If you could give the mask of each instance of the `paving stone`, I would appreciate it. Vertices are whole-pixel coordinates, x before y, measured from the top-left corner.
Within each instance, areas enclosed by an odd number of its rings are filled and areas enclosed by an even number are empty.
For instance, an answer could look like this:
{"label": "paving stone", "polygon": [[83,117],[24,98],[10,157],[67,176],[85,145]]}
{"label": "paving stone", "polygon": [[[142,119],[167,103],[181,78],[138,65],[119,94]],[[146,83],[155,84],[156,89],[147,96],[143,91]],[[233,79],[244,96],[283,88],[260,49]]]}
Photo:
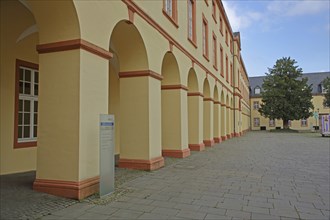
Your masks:
{"label": "paving stone", "polygon": [[182,210],[175,216],[180,217],[191,219],[204,219],[206,217],[206,213],[199,212],[193,211]]}
{"label": "paving stone", "polygon": [[231,220],[231,217],[227,216],[224,216],[212,214],[207,214],[205,218],[203,219],[207,220],[211,219],[222,220]]}
{"label": "paving stone", "polygon": [[96,206],[94,207],[93,207],[87,210],[86,212],[96,213],[99,214],[109,215],[119,210],[119,208],[115,208],[108,206]]}
{"label": "paving stone", "polygon": [[154,220],[158,219],[156,220],[161,219],[168,219],[168,216],[164,215],[149,213],[143,213],[142,215],[137,218],[138,219],[150,219]]}
{"label": "paving stone", "polygon": [[155,206],[148,205],[138,204],[134,204],[130,206],[129,205],[128,209],[133,210],[146,212],[150,212],[151,210],[155,209]]}
{"label": "paving stone", "polygon": [[250,212],[246,212],[234,210],[227,210],[226,215],[227,216],[239,218],[245,219],[249,219],[251,218],[251,214]]}
{"label": "paving stone", "polygon": [[199,205],[183,204],[178,204],[173,208],[183,210],[187,210],[196,211],[200,209],[202,207]]}
{"label": "paving stone", "polygon": [[124,209],[120,209],[114,213],[110,216],[110,219],[122,218],[131,219],[135,219],[142,215],[144,213],[141,211],[137,211]]}
{"label": "paving stone", "polygon": [[226,212],[226,209],[215,208],[202,206],[199,210],[200,211],[204,213],[207,213],[217,215],[224,216]]}
{"label": "paving stone", "polygon": [[279,220],[281,219],[280,216],[274,216],[266,214],[254,213],[252,213],[252,219],[255,220]]}
{"label": "paving stone", "polygon": [[266,203],[251,201],[249,201],[248,204],[248,206],[250,206],[264,208],[274,208],[273,204],[269,203],[264,202]]}
{"label": "paving stone", "polygon": [[191,203],[194,205],[204,206],[215,207],[218,203],[218,201],[214,201],[200,200],[195,200]]}
{"label": "paving stone", "polygon": [[104,215],[96,213],[88,212],[84,213],[83,215],[81,215],[77,218],[75,219],[89,219],[87,220],[94,219],[108,219],[109,217],[108,215]]}
{"label": "paving stone", "polygon": [[179,211],[178,209],[168,208],[156,207],[158,208],[153,209],[151,213],[155,214],[159,214],[167,216],[176,216],[176,215]]}
{"label": "paving stone", "polygon": [[264,208],[251,206],[243,206],[243,211],[247,212],[258,213],[264,214],[268,214],[270,213],[268,208]]}

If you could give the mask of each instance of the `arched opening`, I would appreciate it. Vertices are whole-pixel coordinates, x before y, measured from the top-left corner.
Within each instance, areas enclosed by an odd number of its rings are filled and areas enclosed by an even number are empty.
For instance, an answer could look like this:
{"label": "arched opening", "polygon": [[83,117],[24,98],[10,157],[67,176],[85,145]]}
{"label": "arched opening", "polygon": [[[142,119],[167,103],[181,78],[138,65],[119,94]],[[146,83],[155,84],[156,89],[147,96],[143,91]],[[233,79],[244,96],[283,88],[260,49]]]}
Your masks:
{"label": "arched opening", "polygon": [[213,116],[214,120],[213,128],[214,132],[214,139],[215,143],[220,143],[221,141],[221,127],[220,129],[221,123],[220,115],[221,113],[221,105],[219,99],[218,89],[216,85],[214,88],[214,105],[213,109],[214,117]]}
{"label": "arched opening", "polygon": [[127,21],[121,21],[116,24],[113,30],[110,40],[110,50],[114,55],[115,61],[109,63],[110,78],[109,101],[109,111],[114,112],[117,123],[119,118],[119,130],[116,131],[118,142],[116,140],[116,152],[119,157],[118,166],[126,168],[149,170],[157,169],[164,165],[164,160],[161,154],[161,87],[160,81],[163,77],[159,74],[149,70],[146,48],[142,37],[139,31],[135,25]]}
{"label": "arched opening", "polygon": [[188,88],[188,141],[190,150],[196,151],[200,151],[204,150],[205,146],[203,142],[203,106],[203,96],[199,91],[198,81],[195,70],[191,68],[189,71],[188,76],[188,84],[187,82]]}
{"label": "arched opening", "polygon": [[227,139],[226,134],[226,120],[227,122],[226,113],[226,105],[224,93],[225,92],[221,91],[221,138],[224,142]]}
{"label": "arched opening", "polygon": [[186,106],[187,92],[185,87],[180,84],[180,74],[178,65],[177,61],[175,57],[172,52],[167,52],[163,59],[161,73],[163,77],[161,85],[161,92],[162,120],[161,122],[162,126],[162,155],[164,156],[181,158],[186,157],[190,155],[190,151],[188,147],[187,135],[187,131],[188,130],[184,129],[187,123]]}
{"label": "arched opening", "polygon": [[226,131],[227,139],[229,139],[232,137],[230,136],[231,130],[231,125],[232,121],[231,120],[231,116],[230,103],[228,94],[227,93],[226,102]]}
{"label": "arched opening", "polygon": [[235,113],[233,100],[232,96],[230,100],[230,104],[231,120],[231,129],[230,133],[231,137],[234,137],[235,133],[234,135],[235,123],[236,123],[235,120]]}
{"label": "arched opening", "polygon": [[37,166],[38,125],[39,76],[39,56],[36,50],[36,46],[39,41],[39,32],[33,12],[29,6],[19,1],[0,1],[1,27],[1,49],[0,84],[1,92],[0,96],[1,104],[1,118],[0,122],[1,128],[1,141],[0,146],[1,150],[0,159],[1,163],[0,170],[0,175],[14,173],[36,170]]}
{"label": "arched opening", "polygon": [[203,89],[204,100],[203,105],[203,141],[205,145],[210,147],[214,145],[213,132],[213,100],[211,97],[210,90],[210,86],[207,78],[204,80]]}

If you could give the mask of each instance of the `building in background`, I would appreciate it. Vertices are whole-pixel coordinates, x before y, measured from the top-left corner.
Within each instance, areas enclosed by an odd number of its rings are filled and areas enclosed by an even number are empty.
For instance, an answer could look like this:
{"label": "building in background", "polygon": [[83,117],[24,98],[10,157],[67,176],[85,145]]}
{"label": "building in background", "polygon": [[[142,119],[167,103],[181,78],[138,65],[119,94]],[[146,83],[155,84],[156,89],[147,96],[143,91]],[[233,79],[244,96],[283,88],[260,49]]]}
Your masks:
{"label": "building in background", "polygon": [[250,128],[249,81],[241,54],[240,33],[233,33],[221,1],[217,0],[101,1],[46,1],[14,0],[1,2],[1,57],[0,88],[1,94],[0,147],[1,175],[27,171],[36,170],[35,189],[57,195],[81,199],[97,191],[99,182],[99,114],[114,114],[116,123],[115,138],[115,149],[118,160],[118,166],[133,169],[153,170],[164,166],[164,156],[188,157],[191,150],[202,151],[205,147],[241,135]]}
{"label": "building in background", "polygon": [[[300,130],[310,130],[320,126],[320,118],[322,115],[326,115],[330,114],[330,107],[324,106],[323,102],[326,91],[322,84],[322,82],[325,78],[330,76],[330,72],[319,72],[315,73],[306,73],[302,76],[308,78],[308,84],[312,86],[312,96],[313,94],[312,102],[314,106],[314,115],[306,119],[297,120],[291,121],[289,123],[291,129]],[[260,76],[258,77],[249,77],[250,84],[251,88],[250,94],[251,116],[251,130],[267,130],[279,128],[283,128],[283,120],[274,120],[261,116],[258,110],[262,101],[261,95],[263,80],[266,76]]]}

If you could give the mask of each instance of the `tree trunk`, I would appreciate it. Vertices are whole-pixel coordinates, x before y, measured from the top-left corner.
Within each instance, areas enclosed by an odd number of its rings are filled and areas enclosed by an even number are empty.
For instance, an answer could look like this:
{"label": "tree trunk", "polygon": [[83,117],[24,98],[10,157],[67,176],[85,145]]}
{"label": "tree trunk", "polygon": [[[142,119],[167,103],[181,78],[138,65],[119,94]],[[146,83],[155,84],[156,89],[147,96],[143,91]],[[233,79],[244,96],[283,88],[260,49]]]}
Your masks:
{"label": "tree trunk", "polygon": [[289,129],[289,120],[287,119],[283,119],[283,129]]}

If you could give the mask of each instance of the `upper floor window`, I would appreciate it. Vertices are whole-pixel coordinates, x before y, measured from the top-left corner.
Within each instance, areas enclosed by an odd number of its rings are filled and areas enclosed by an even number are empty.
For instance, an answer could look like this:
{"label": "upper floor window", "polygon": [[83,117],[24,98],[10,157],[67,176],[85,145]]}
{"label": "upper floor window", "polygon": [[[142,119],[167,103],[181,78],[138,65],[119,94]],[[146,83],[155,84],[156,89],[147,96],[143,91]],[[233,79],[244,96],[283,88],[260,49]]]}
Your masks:
{"label": "upper floor window", "polygon": [[256,87],[254,90],[255,95],[256,94],[260,94],[261,90],[260,87]]}
{"label": "upper floor window", "polygon": [[213,32],[213,64],[214,68],[218,69],[217,68],[217,39],[215,34]]}
{"label": "upper floor window", "polygon": [[15,113],[15,117],[14,148],[29,147],[36,146],[37,142],[37,132],[38,110],[39,79],[38,65],[20,60],[16,60],[16,76]]}
{"label": "upper floor window", "polygon": [[203,54],[208,60],[208,23],[206,19],[203,14],[202,30],[202,38]]}
{"label": "upper floor window", "polygon": [[216,18],[216,5],[215,0],[212,0],[212,16],[215,22],[217,23]]}
{"label": "upper floor window", "polygon": [[164,13],[175,26],[178,27],[177,20],[177,0],[162,0],[164,1],[163,10]]}
{"label": "upper floor window", "polygon": [[220,43],[220,73],[223,78],[224,76],[224,60],[223,49]]}
{"label": "upper floor window", "polygon": [[227,72],[229,72],[228,68],[229,70],[228,61],[228,57],[226,54],[226,81],[229,82],[229,73]]}
{"label": "upper floor window", "polygon": [[230,80],[232,86],[233,84],[233,66],[231,61],[230,63]]}
{"label": "upper floor window", "polygon": [[195,0],[188,0],[188,38],[196,47],[196,5]]}
{"label": "upper floor window", "polygon": [[226,28],[225,35],[226,33],[225,40],[225,41],[228,47],[228,30]]}
{"label": "upper floor window", "polygon": [[223,21],[221,15],[220,16],[220,22],[219,20],[220,24],[220,31],[223,36]]}
{"label": "upper floor window", "polygon": [[258,110],[259,108],[259,101],[254,101],[253,104],[253,108],[254,110]]}

